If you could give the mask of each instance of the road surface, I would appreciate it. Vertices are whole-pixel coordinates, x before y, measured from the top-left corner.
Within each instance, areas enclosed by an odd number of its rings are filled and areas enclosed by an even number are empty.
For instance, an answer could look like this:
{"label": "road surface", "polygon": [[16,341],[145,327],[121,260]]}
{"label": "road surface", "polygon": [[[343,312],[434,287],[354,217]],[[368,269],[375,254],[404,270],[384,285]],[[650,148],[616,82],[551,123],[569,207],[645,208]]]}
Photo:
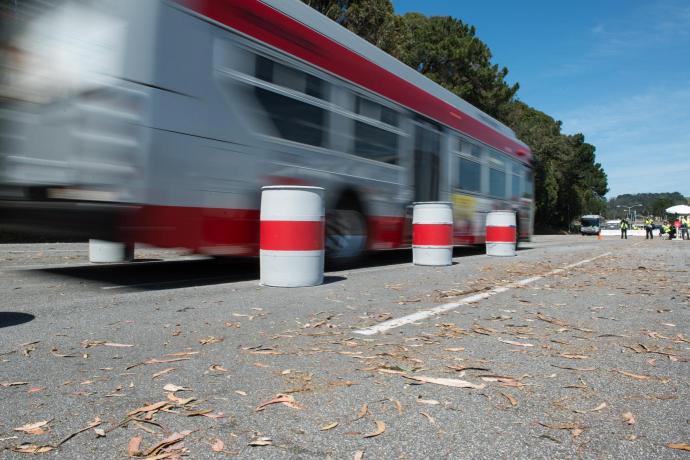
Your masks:
{"label": "road surface", "polygon": [[258,458],[409,459],[432,458],[689,458],[690,435],[690,242],[548,235],[525,245],[514,258],[489,258],[479,249],[457,249],[452,268],[412,267],[409,250],[378,254],[352,270],[327,273],[324,286],[281,290],[259,286],[256,262],[209,260],[177,251],[137,250],[137,263],[89,266],[84,244],[2,245],[0,253],[0,457],[24,458],[37,451],[41,458],[77,459],[172,458],[184,453],[190,458]]}

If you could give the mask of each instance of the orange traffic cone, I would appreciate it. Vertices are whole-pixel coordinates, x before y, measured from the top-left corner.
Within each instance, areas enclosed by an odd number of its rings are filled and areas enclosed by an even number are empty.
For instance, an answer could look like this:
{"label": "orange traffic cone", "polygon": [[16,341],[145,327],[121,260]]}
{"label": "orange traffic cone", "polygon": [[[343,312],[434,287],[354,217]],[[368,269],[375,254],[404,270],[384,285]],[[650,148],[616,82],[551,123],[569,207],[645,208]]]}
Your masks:
{"label": "orange traffic cone", "polygon": [[603,239],[600,233],[598,233],[597,236],[597,240],[601,240]]}

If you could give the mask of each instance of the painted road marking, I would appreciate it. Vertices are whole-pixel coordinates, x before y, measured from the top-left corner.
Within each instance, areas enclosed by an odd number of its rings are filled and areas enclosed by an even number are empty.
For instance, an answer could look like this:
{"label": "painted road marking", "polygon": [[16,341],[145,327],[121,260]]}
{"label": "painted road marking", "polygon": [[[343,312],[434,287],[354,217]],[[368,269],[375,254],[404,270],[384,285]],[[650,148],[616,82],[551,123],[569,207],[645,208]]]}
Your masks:
{"label": "painted road marking", "polygon": [[370,327],[354,331],[354,333],[362,335],[372,335],[383,332],[432,317],[455,309],[461,306],[479,301],[510,290],[520,286],[524,286],[547,277],[562,273],[568,270],[612,254],[608,252],[598,256],[580,261],[551,271],[545,274],[524,279],[501,286],[495,287],[488,291],[465,297],[455,302],[447,303],[428,310],[424,310],[399,318],[386,321]]}

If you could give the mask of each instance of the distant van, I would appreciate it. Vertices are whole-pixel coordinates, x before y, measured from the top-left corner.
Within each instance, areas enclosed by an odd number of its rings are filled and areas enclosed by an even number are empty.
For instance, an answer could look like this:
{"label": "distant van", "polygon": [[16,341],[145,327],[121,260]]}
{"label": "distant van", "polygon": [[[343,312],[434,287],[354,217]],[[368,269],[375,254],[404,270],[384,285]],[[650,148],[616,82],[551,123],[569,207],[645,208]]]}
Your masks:
{"label": "distant van", "polygon": [[603,216],[593,215],[586,215],[581,217],[581,222],[580,231],[581,235],[599,235],[601,230],[601,225],[604,220]]}

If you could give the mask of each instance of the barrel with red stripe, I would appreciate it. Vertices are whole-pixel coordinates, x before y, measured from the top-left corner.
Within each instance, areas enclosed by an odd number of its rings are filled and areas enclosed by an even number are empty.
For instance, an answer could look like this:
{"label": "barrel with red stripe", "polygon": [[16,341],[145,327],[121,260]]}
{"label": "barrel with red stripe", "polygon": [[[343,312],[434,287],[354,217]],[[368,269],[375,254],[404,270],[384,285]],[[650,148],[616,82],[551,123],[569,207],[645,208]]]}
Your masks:
{"label": "barrel with red stripe", "polygon": [[278,287],[298,287],[318,285],[323,283],[325,223],[324,189],[319,187],[299,186],[268,186],[262,188],[260,223],[260,279],[262,285]]}
{"label": "barrel with red stripe", "polygon": [[486,225],[486,254],[492,256],[516,256],[516,243],[517,239],[516,228],[516,215],[514,211],[494,211],[487,214]]}
{"label": "barrel with red stripe", "polygon": [[437,266],[446,266],[452,264],[453,239],[453,221],[452,202],[423,202],[414,204],[413,213],[413,261],[414,265]]}

